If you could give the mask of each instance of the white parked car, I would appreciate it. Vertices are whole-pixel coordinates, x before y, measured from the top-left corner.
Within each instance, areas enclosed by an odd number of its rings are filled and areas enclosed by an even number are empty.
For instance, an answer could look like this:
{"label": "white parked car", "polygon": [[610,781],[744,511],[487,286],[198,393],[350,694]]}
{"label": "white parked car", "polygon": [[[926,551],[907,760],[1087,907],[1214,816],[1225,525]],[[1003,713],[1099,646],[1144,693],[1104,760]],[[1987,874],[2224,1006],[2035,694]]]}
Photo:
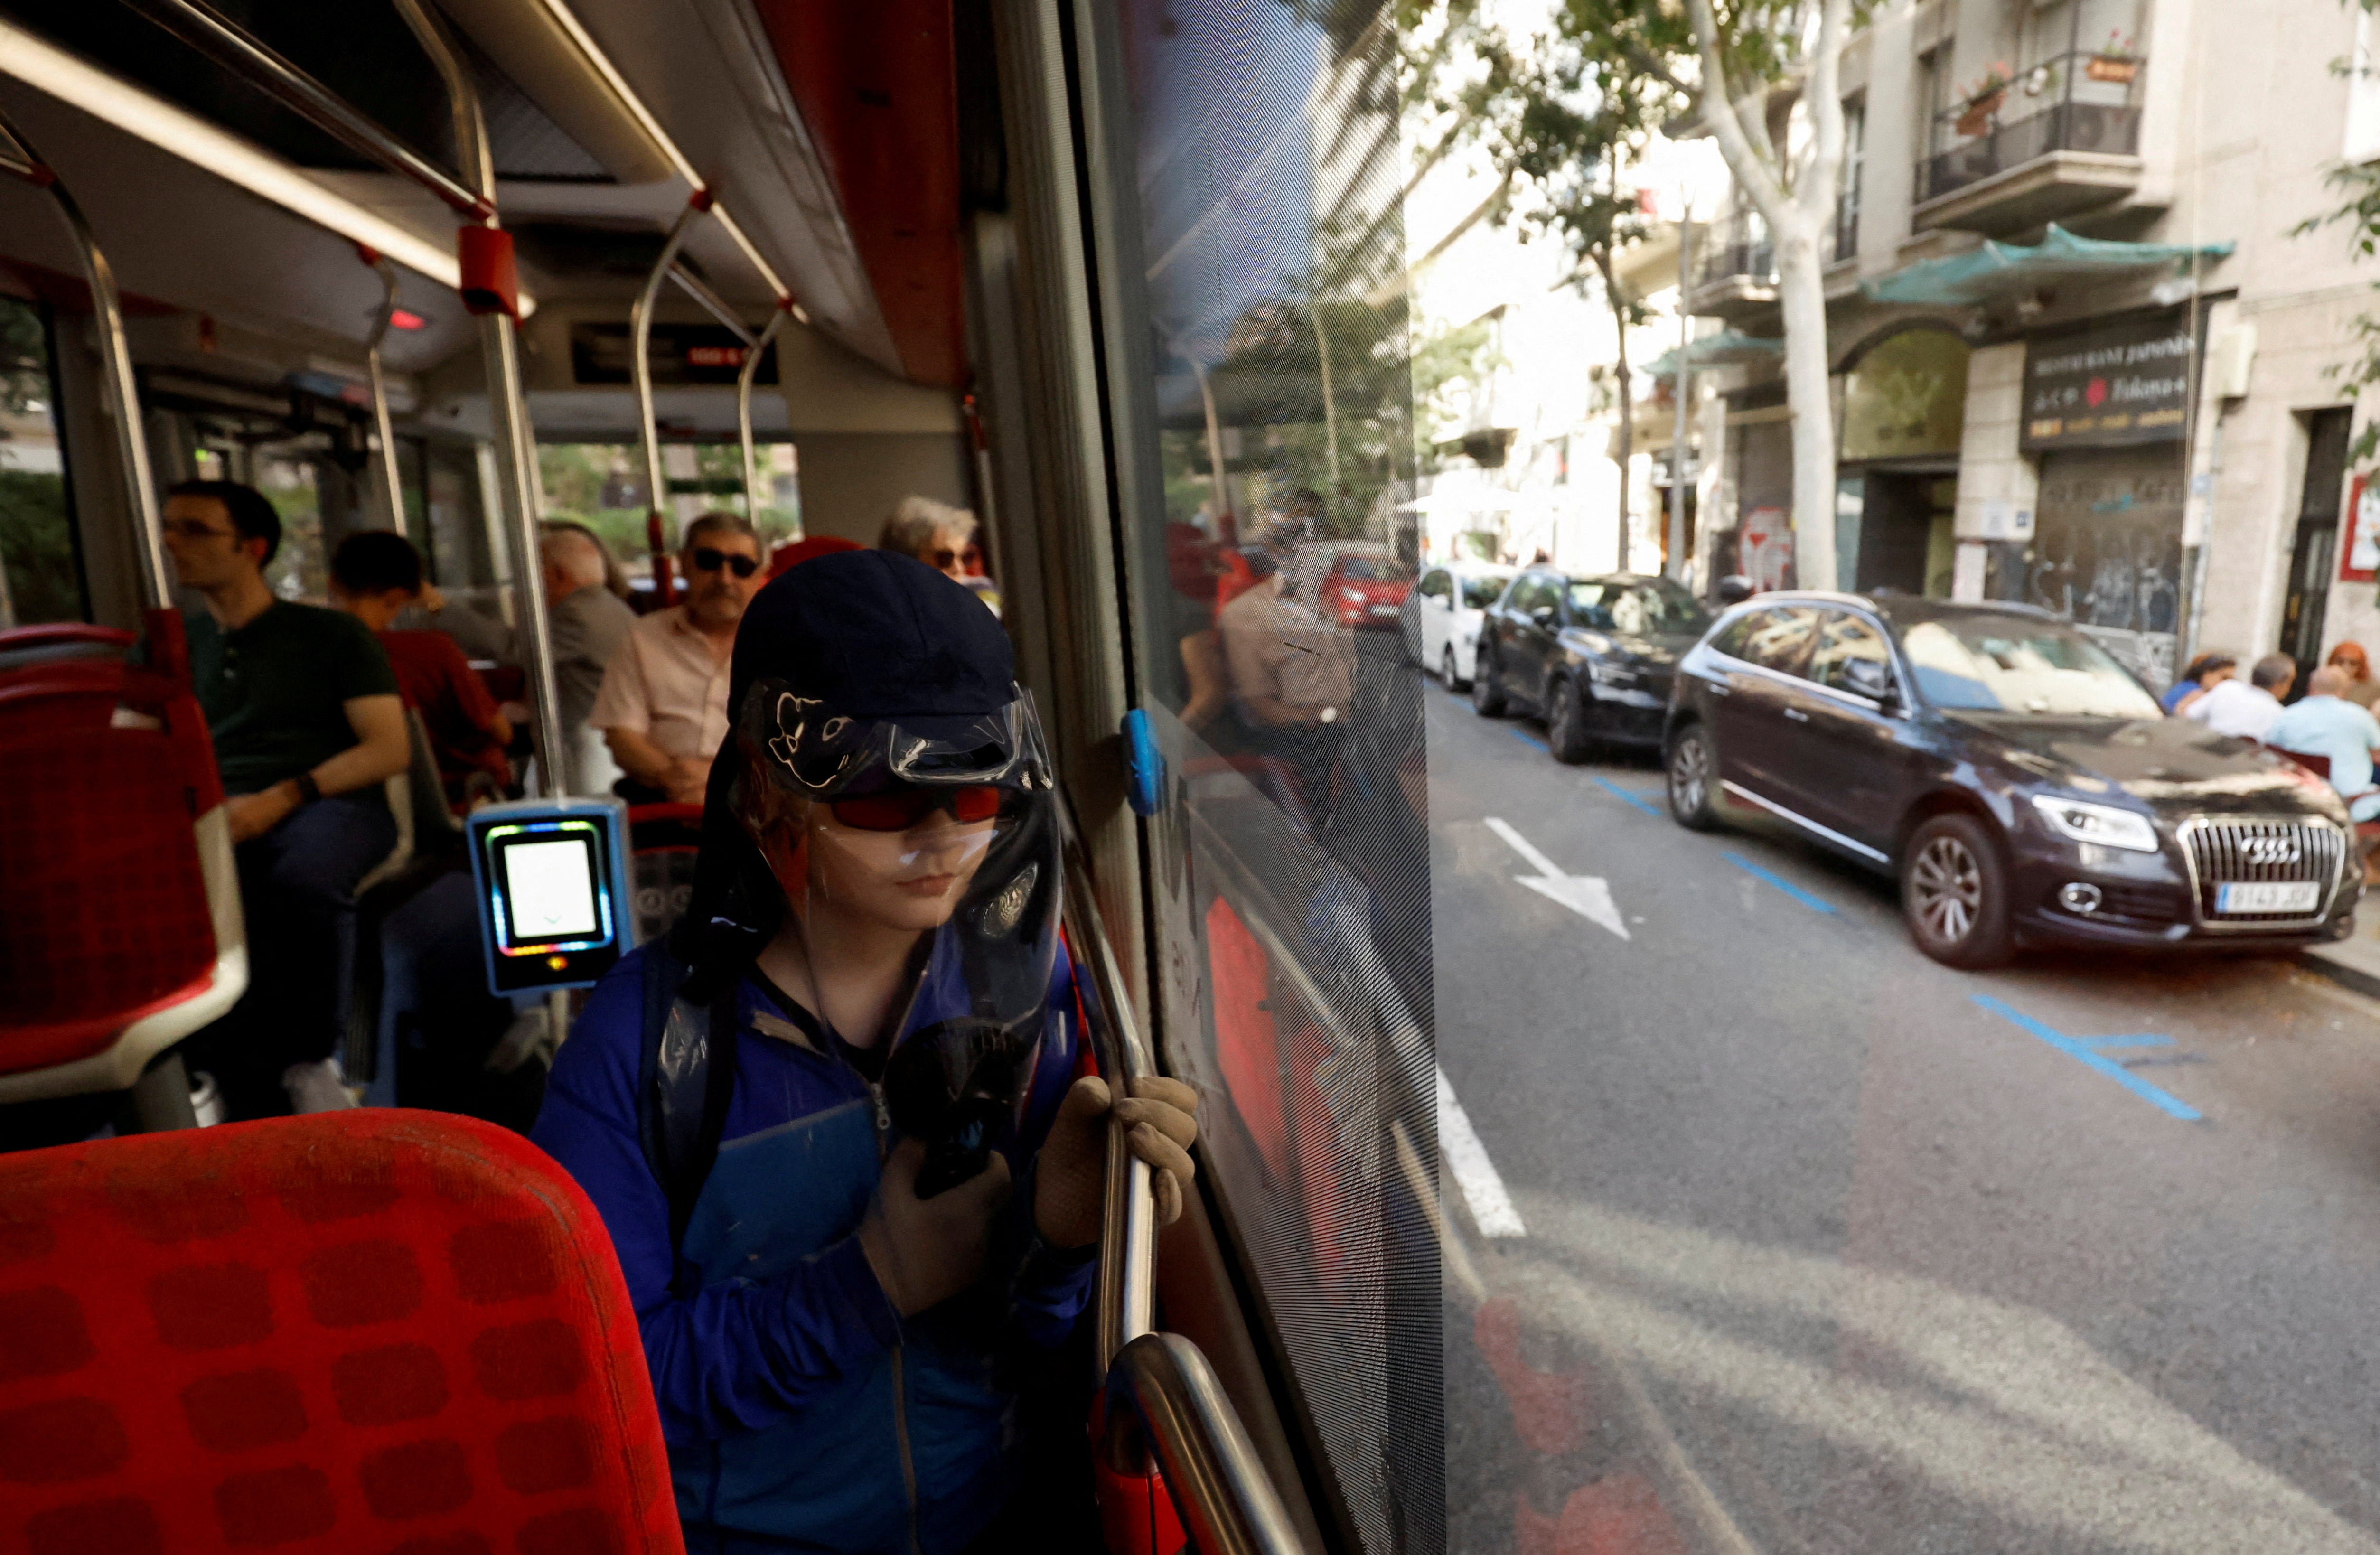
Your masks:
{"label": "white parked car", "polygon": [[1497,601],[1518,569],[1513,566],[1462,560],[1427,567],[1412,597],[1417,624],[1416,642],[1419,663],[1437,672],[1450,690],[1462,690],[1469,686],[1469,669],[1475,662],[1484,611]]}

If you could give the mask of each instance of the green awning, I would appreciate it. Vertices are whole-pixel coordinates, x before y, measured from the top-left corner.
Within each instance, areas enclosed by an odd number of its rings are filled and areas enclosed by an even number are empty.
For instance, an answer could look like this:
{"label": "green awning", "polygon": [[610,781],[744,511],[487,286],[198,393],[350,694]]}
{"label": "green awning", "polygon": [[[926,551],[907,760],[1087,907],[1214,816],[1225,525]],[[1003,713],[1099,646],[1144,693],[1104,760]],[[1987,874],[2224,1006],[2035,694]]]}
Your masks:
{"label": "green awning", "polygon": [[[1755,360],[1778,355],[1783,350],[1783,340],[1751,336],[1732,329],[1688,342],[1685,348],[1687,364],[1696,368]],[[1672,347],[1645,365],[1644,371],[1656,380],[1672,379],[1676,376],[1678,351]]]}
{"label": "green awning", "polygon": [[1974,250],[1947,258],[1919,262],[1862,285],[1862,293],[1874,301],[1926,306],[1975,305],[2069,282],[2111,279],[2168,267],[2178,273],[2194,258],[2217,261],[2232,253],[2236,245],[2229,242],[2195,247],[2082,238],[2051,223],[2041,244],[2031,247],[1985,241]]}

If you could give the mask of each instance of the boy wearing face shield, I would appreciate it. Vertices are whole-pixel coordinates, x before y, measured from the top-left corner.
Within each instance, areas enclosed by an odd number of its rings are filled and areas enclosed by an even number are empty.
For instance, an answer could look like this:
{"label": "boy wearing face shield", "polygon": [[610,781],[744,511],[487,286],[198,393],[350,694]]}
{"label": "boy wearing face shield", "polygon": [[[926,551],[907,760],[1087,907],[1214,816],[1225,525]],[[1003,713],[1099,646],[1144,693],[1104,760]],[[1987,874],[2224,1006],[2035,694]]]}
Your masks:
{"label": "boy wearing face shield", "polygon": [[[957,584],[907,557],[856,551],[810,560],[762,590],[738,630],[730,696],[735,731],[712,770],[695,897],[676,935],[628,956],[599,987],[557,1060],[534,1137],[576,1176],[604,1216],[638,1312],[689,1549],[957,1552],[990,1549],[1034,1525],[1030,1508],[1001,1516],[1014,1480],[1015,1379],[1047,1364],[1087,1303],[1099,1231],[1110,1092],[1084,1063],[1083,998],[1059,936],[1059,820],[1050,762],[998,624]],[[1157,1177],[1162,1219],[1178,1212],[1196,1131],[1189,1087],[1159,1079],[1111,1106]]]}

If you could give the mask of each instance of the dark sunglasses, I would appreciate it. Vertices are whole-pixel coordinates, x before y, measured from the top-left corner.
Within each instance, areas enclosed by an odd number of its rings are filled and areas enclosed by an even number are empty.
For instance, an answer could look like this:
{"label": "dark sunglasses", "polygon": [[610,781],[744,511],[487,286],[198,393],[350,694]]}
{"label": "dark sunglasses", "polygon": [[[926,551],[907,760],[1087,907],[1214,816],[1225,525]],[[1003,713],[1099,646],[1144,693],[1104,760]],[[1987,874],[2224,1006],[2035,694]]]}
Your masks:
{"label": "dark sunglasses", "polygon": [[955,786],[902,786],[869,796],[835,799],[829,806],[837,821],[851,829],[874,832],[900,832],[917,828],[935,810],[947,810],[959,823],[975,823],[996,820],[1003,805],[1003,791],[990,784]]}
{"label": "dark sunglasses", "polygon": [[698,547],[691,553],[694,568],[703,571],[717,571],[723,566],[731,569],[737,578],[750,578],[758,569],[760,562],[755,557],[740,554],[729,554],[710,547]]}
{"label": "dark sunglasses", "polygon": [[970,546],[961,551],[954,552],[948,549],[939,549],[929,553],[929,560],[938,568],[946,569],[955,564],[963,564],[970,568],[979,564],[981,553],[978,548]]}

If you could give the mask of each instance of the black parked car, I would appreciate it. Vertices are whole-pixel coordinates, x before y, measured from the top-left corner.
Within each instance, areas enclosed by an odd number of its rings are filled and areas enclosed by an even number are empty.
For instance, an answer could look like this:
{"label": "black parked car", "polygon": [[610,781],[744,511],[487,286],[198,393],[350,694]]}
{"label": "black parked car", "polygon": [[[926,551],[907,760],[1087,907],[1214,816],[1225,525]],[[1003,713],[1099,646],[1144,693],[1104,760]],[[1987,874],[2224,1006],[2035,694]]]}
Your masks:
{"label": "black parked car", "polygon": [[1667,723],[1668,798],[1676,820],[1698,830],[1732,816],[1774,821],[1900,880],[1904,915],[1922,950],[1948,965],[1977,968],[2004,961],[2017,942],[2278,948],[2347,936],[2363,885],[2349,815],[2328,786],[2253,746],[2164,715],[2140,682],[2090,638],[2046,613],[2013,604],[1964,604],[1892,595],[1767,594],[1730,609],[1680,663]]}
{"label": "black parked car", "polygon": [[1584,760],[1596,740],[1656,747],[1661,743],[1674,665],[1710,624],[1709,614],[1692,594],[1667,578],[1625,574],[1576,577],[1541,566],[1520,573],[1483,619],[1471,689],[1475,709],[1487,717],[1500,715],[1516,703],[1544,717],[1552,753],[1566,763]]}

